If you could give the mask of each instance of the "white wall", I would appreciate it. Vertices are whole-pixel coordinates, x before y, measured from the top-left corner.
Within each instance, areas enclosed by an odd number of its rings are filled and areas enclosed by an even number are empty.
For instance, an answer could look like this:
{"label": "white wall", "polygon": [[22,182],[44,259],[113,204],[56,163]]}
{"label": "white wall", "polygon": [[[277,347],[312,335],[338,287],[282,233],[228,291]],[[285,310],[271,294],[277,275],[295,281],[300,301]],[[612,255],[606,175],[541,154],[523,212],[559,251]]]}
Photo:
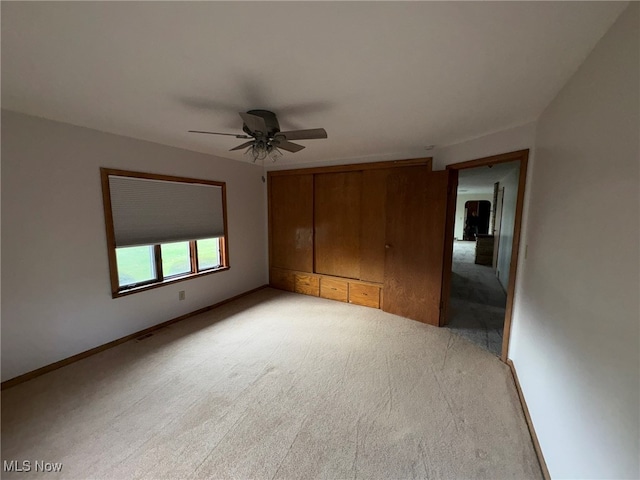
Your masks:
{"label": "white wall", "polygon": [[579,478],[640,479],[639,456],[640,355],[639,306],[639,134],[640,128],[639,67],[639,3],[632,2],[539,119],[527,234],[528,256],[525,269],[519,270],[520,296],[515,311],[510,350],[548,467],[553,478]]}
{"label": "white wall", "polygon": [[517,199],[518,182],[520,169],[519,165],[515,170],[499,181],[501,189],[504,189],[502,210],[501,215],[502,216],[498,247],[498,258],[496,270],[496,275],[501,284],[506,291],[508,287],[509,279],[515,222]]}
{"label": "white wall", "polygon": [[464,142],[439,148],[433,150],[433,170],[443,170],[450,164],[526,149],[534,147],[535,133],[536,125],[534,121],[523,125],[503,130]]}
{"label": "white wall", "polygon": [[[2,381],[189,312],[267,283],[267,248],[265,186],[261,180],[262,169],[252,165],[14,113],[2,110]],[[224,181],[227,187],[230,270],[115,299],[111,299],[99,166]],[[178,302],[178,290],[186,290],[186,300]]]}
{"label": "white wall", "polygon": [[457,194],[454,233],[454,237],[458,240],[462,240],[464,231],[465,202],[470,201],[485,200],[491,202],[491,208],[493,209],[493,193],[480,193],[476,194]]}

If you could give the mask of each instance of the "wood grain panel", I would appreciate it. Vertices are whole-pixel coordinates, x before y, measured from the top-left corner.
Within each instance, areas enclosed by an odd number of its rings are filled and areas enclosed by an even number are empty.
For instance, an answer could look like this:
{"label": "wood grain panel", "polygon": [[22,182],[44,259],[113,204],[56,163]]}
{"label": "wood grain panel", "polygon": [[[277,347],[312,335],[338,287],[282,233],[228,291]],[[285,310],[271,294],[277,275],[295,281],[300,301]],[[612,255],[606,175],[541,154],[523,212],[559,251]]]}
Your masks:
{"label": "wood grain panel", "polygon": [[294,175],[303,174],[313,174],[339,172],[356,171],[375,169],[391,168],[418,165],[427,167],[430,172],[432,169],[432,157],[426,157],[424,158],[375,162],[360,163],[322,167],[304,168],[298,169],[280,170],[268,172],[268,176]]}
{"label": "wood grain panel", "polygon": [[360,279],[365,281],[384,282],[385,241],[386,219],[385,215],[386,201],[386,185],[388,176],[394,169],[386,169],[370,170],[362,172],[361,228],[361,247]]}
{"label": "wood grain panel", "polygon": [[395,173],[388,178],[386,207],[387,215],[385,269],[384,290],[384,307],[385,311],[433,325],[439,325],[445,247],[444,243],[447,207],[448,171],[431,172]]}
{"label": "wood grain panel", "polygon": [[387,181],[390,174],[404,172],[431,172],[430,166],[424,165],[389,168],[363,171],[362,176],[361,219],[361,230],[360,249],[361,253],[360,274],[360,280],[379,283],[384,281],[385,244],[386,232],[386,195]]}
{"label": "wood grain panel", "polygon": [[347,280],[327,277],[321,277],[320,284],[320,297],[345,302],[347,302],[348,298],[348,284]]}
{"label": "wood grain panel", "polygon": [[314,187],[315,195],[315,273],[360,279],[360,236],[361,190],[362,172],[355,172],[316,174]]}
{"label": "wood grain panel", "polygon": [[376,286],[349,282],[349,303],[376,308],[379,308],[380,304],[380,288]]}
{"label": "wood grain panel", "polygon": [[275,268],[271,268],[270,273],[270,286],[280,289],[292,292],[294,291],[294,273],[290,271]]}
{"label": "wood grain panel", "polygon": [[447,205],[444,244],[443,268],[441,301],[441,306],[439,326],[445,326],[449,320],[449,304],[451,287],[453,244],[455,220],[455,215],[458,179],[458,171],[452,169],[449,174],[448,182]]}
{"label": "wood grain panel", "polygon": [[294,276],[294,291],[298,293],[315,296],[319,296],[320,291],[319,282],[319,278],[318,276],[295,273]]}
{"label": "wood grain panel", "polygon": [[313,175],[274,176],[269,178],[269,215],[270,237],[270,263],[272,267],[309,272],[313,272]]}

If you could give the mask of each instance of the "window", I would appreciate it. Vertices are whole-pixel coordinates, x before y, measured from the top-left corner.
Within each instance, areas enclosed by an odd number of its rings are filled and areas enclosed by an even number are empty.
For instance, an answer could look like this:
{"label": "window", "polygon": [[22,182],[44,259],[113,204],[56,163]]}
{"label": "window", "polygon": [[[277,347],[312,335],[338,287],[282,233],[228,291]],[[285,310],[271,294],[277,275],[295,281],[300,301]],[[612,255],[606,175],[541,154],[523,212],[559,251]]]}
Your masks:
{"label": "window", "polygon": [[[224,268],[220,260],[224,237],[219,237],[194,241],[169,243],[153,245],[126,247],[120,247],[115,249],[118,278],[118,290],[119,296],[134,288],[136,292],[143,286],[168,283],[173,279],[179,279]],[[156,257],[156,252],[159,248],[160,255]]]}
{"label": "window", "polygon": [[163,274],[165,278],[192,272],[190,248],[190,242],[173,242],[175,243],[161,244],[161,251]]}
{"label": "window", "polygon": [[221,248],[218,239],[209,239],[205,240],[199,241],[196,244],[196,251],[198,266],[198,268],[202,270],[212,268],[216,268],[221,265]]}
{"label": "window", "polygon": [[156,271],[154,259],[154,250],[153,246],[138,246],[134,247],[125,247],[116,249],[116,257],[118,268],[118,277],[120,286],[125,286],[142,284],[156,279]]}
{"label": "window", "polygon": [[114,298],[160,286],[170,283],[229,269],[226,227],[226,183],[219,182],[108,169],[101,169],[105,218],[110,269],[112,294]]}

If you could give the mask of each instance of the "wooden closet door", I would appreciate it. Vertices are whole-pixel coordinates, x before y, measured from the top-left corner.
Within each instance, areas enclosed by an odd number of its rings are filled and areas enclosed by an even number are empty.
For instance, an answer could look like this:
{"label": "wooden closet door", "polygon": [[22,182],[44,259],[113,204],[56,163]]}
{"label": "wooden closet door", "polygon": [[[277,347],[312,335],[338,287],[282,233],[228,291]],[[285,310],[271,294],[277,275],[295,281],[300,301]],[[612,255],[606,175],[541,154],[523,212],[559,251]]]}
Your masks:
{"label": "wooden closet door", "polygon": [[307,272],[313,272],[313,175],[309,174],[302,175],[287,175],[270,177],[269,190],[270,258],[270,266],[278,268]]}
{"label": "wooden closet door", "polygon": [[316,174],[314,183],[315,201],[314,209],[315,215],[315,272],[321,274],[360,279],[360,234],[361,190],[362,172],[358,171],[351,172]]}
{"label": "wooden closet door", "polygon": [[410,173],[404,172],[390,175],[387,184],[386,215],[386,228],[384,296],[383,309],[388,312],[437,326],[441,324],[440,315],[441,303],[449,300],[444,296],[449,288],[443,288],[450,278],[450,272],[445,272],[445,266],[451,262],[445,258],[451,249],[446,247],[446,242],[452,242],[451,222],[447,223],[448,192],[450,171],[428,172],[421,171]]}
{"label": "wooden closet door", "polygon": [[431,172],[431,167],[424,165],[386,168],[366,170],[362,172],[361,229],[360,249],[361,253],[360,280],[379,283],[384,283],[385,267],[386,221],[386,198],[387,182],[390,175],[403,172],[411,174],[422,172]]}
{"label": "wooden closet door", "polygon": [[387,179],[394,169],[389,168],[362,171],[362,193],[361,202],[362,210],[360,219],[361,225],[361,254],[360,279],[365,281],[382,283],[384,279],[386,224],[385,216]]}

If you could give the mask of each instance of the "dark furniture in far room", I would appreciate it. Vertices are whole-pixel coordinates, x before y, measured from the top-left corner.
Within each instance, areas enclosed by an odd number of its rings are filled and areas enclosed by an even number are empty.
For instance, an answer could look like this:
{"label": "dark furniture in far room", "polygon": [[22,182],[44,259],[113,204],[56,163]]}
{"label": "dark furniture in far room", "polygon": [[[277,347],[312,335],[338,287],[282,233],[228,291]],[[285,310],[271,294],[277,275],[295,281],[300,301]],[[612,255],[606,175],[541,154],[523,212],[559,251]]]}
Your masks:
{"label": "dark furniture in far room", "polygon": [[492,266],[493,261],[494,235],[477,234],[476,247],[475,263],[482,265]]}

